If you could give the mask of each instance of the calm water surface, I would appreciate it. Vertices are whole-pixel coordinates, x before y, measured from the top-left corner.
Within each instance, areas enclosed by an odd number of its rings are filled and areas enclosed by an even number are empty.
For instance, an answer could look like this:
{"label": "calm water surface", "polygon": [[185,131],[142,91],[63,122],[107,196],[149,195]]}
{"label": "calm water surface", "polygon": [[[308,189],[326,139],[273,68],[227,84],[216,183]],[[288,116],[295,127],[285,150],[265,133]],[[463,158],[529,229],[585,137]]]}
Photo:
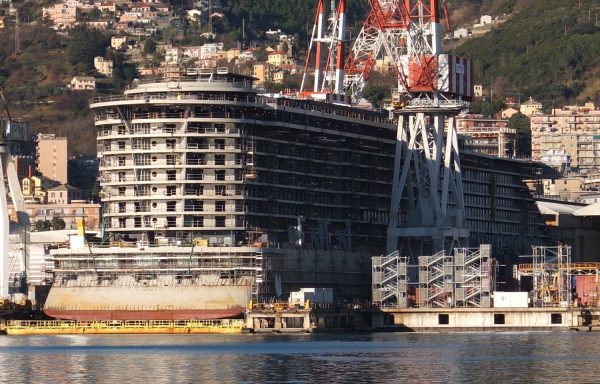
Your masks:
{"label": "calm water surface", "polygon": [[600,383],[600,333],[564,332],[558,333],[422,334],[310,335],[285,336],[281,335],[198,335],[56,336],[0,337],[0,383],[237,383],[402,383],[447,383],[460,382],[483,383],[525,382]]}

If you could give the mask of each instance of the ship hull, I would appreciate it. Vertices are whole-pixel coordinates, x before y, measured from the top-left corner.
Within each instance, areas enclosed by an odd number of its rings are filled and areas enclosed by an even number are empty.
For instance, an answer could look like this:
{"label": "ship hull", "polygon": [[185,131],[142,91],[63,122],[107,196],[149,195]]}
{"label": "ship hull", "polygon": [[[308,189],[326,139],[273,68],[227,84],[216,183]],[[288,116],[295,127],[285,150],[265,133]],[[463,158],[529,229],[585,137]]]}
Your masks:
{"label": "ship hull", "polygon": [[118,286],[53,286],[50,291],[44,309],[45,314],[58,319],[86,321],[117,320],[209,320],[241,317],[251,298],[251,287],[247,285],[211,285],[167,286],[158,284],[154,286],[138,285]]}
{"label": "ship hull", "polygon": [[245,309],[241,308],[222,309],[206,310],[193,309],[187,310],[139,310],[135,311],[119,310],[70,310],[48,309],[44,310],[45,314],[51,317],[64,320],[89,321],[118,320],[209,320],[235,318],[240,318],[243,316]]}

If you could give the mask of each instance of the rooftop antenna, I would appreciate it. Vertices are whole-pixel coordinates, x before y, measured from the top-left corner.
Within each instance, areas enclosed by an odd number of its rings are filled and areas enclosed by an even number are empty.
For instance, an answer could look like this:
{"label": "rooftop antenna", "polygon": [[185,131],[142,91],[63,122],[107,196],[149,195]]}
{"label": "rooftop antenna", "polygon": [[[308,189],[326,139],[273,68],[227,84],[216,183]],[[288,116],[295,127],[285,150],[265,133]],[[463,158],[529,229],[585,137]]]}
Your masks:
{"label": "rooftop antenna", "polygon": [[208,21],[209,33],[214,33],[213,27],[212,16],[212,0],[209,0],[208,5]]}
{"label": "rooftop antenna", "polygon": [[20,23],[19,10],[17,7],[16,12],[15,20],[16,18],[16,20],[14,36],[15,44],[15,52],[16,54],[20,53]]}

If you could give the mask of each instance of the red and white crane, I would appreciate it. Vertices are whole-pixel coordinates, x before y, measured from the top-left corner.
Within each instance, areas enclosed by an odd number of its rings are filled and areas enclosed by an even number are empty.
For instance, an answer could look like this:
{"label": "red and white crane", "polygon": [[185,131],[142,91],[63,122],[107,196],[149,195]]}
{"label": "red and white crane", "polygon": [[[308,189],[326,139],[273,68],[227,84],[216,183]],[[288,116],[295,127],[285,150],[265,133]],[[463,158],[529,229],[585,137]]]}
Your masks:
{"label": "red and white crane", "polygon": [[[309,52],[306,59],[304,73],[300,90],[300,97],[310,97],[317,100],[324,100],[337,102],[348,103],[350,99],[345,96],[344,84],[345,78],[344,74],[346,25],[346,0],[337,0],[331,0],[329,8],[329,16],[326,23],[325,15],[327,11],[324,0],[318,0],[318,4],[309,47]],[[308,90],[308,75],[312,63],[314,70],[314,74],[312,91]]]}
{"label": "red and white crane", "polygon": [[[388,252],[399,250],[405,255],[432,254],[441,250],[447,250],[466,241],[469,233],[465,228],[463,191],[455,117],[468,103],[473,95],[473,66],[470,60],[441,52],[440,0],[369,0],[370,10],[362,28],[349,52],[343,70],[339,62],[344,55],[345,20],[338,15],[344,15],[346,1],[340,0],[337,13],[332,11],[329,32],[323,32],[324,1],[320,0],[311,45],[317,48],[314,90],[325,100],[358,102],[378,59],[387,60],[393,72],[396,86],[392,93],[392,101],[398,125],[393,188],[388,230]],[[333,76],[323,55],[324,43],[328,43],[329,57],[336,51],[336,76]],[[343,73],[343,87],[339,87],[339,77]],[[303,81],[303,96],[309,96],[310,92],[306,92]],[[445,1],[443,7],[448,19]],[[336,9],[332,0],[331,10]],[[308,70],[309,57],[305,74]]]}

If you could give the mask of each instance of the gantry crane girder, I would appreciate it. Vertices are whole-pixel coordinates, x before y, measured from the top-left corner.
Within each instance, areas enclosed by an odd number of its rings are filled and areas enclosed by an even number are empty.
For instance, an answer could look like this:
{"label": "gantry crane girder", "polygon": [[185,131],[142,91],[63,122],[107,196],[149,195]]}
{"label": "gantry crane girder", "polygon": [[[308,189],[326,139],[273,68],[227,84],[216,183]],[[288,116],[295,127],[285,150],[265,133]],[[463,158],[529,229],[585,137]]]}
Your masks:
{"label": "gantry crane girder", "polygon": [[[452,55],[441,54],[441,37],[439,7],[439,0],[369,0],[371,9],[346,61],[345,68],[344,88],[354,101],[358,101],[378,59],[384,56],[389,60],[389,64],[395,74],[397,82],[397,93],[405,95],[405,99],[428,97],[430,93],[442,93],[448,98],[467,100],[473,97],[472,88],[473,69],[470,60]],[[444,1],[444,10],[447,14],[447,8]],[[404,106],[404,103],[398,103],[397,107]],[[450,25],[446,14],[447,25]]]}
{"label": "gantry crane girder", "polygon": [[[395,89],[392,94],[398,125],[392,198],[388,231],[388,253],[400,249],[402,254],[414,257],[425,252],[431,254],[463,245],[469,232],[465,229],[464,203],[458,142],[455,117],[472,96],[472,66],[470,60],[441,53],[440,0],[369,0],[370,12],[345,62],[344,68],[340,68],[345,34],[345,0],[340,0],[337,9],[333,0],[329,28],[325,32],[323,0],[319,0],[310,48],[316,47],[315,72],[315,92],[330,92],[340,100],[348,95],[353,102],[360,102],[362,91],[380,57],[386,57],[394,73]],[[330,60],[326,61],[323,71],[324,43],[328,43]],[[335,87],[319,86],[334,79]],[[340,79],[343,74],[343,86],[340,90]],[[301,91],[305,91],[305,76]],[[335,66],[331,65],[334,56],[336,60]],[[306,76],[310,59],[307,59]],[[308,92],[310,97],[319,96]]]}
{"label": "gantry crane girder", "polygon": [[345,66],[345,90],[357,102],[378,58],[386,56],[394,73],[397,87],[392,94],[398,124],[392,197],[388,230],[388,253],[400,250],[401,254],[411,256],[414,262],[417,255],[442,251],[465,245],[468,236],[464,216],[464,203],[459,150],[455,117],[472,97],[472,65],[470,60],[441,53],[440,0],[369,0],[371,10],[352,48]]}

